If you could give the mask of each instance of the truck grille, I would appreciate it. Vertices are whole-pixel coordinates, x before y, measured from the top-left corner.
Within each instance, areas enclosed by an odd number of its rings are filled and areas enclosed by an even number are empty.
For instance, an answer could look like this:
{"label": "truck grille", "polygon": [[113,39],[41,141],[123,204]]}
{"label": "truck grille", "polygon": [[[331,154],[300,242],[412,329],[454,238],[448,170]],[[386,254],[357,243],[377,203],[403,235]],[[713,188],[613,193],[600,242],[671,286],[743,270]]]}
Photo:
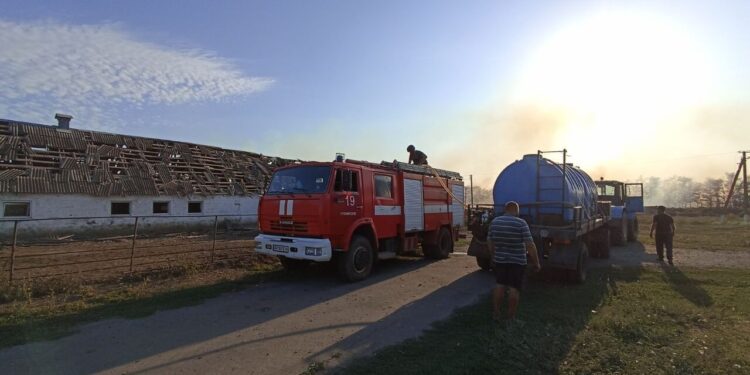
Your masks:
{"label": "truck grille", "polygon": [[279,220],[272,220],[270,226],[271,230],[280,232],[289,233],[305,233],[308,231],[308,227],[307,222]]}

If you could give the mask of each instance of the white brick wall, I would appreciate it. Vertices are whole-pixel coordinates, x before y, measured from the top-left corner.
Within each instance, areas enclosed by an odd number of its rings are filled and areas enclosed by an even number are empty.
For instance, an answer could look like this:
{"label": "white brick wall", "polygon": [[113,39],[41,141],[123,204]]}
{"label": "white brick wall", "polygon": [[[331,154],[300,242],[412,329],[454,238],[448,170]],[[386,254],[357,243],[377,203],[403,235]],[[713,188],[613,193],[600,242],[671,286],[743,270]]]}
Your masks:
{"label": "white brick wall", "polygon": [[[168,230],[184,225],[193,225],[199,223],[212,226],[214,218],[204,219],[186,216],[239,215],[243,216],[228,219],[248,224],[257,222],[257,211],[260,196],[216,196],[168,197],[164,196],[150,197],[95,197],[83,195],[44,194],[38,195],[16,194],[1,194],[0,199],[0,237],[8,237],[12,232],[13,220],[22,218],[3,217],[2,204],[6,202],[30,202],[30,219],[49,219],[58,218],[64,220],[46,220],[20,223],[19,226],[27,235],[31,233],[43,236],[51,236],[82,232],[103,231],[119,232],[131,227],[136,217],[151,217],[139,221],[139,228],[151,228],[157,230],[162,227]],[[110,215],[111,202],[130,202],[130,215]],[[168,214],[152,214],[154,201],[169,201],[170,205]],[[188,214],[188,204],[192,201],[202,201],[202,213]],[[8,242],[6,238],[0,238],[0,242]],[[82,220],[85,218],[97,219]]]}

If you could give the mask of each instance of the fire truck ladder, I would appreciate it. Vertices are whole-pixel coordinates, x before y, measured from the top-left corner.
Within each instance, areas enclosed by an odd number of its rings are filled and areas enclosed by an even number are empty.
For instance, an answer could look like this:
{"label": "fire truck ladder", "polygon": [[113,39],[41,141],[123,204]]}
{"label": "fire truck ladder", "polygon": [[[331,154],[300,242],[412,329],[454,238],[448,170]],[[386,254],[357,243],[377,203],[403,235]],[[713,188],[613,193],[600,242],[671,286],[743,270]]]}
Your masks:
{"label": "fire truck ladder", "polygon": [[427,165],[424,166],[411,164],[396,161],[392,162],[382,161],[381,166],[396,168],[400,170],[408,171],[414,173],[426,175],[437,175],[441,177],[458,180],[462,180],[462,177],[459,173],[435,168]]}
{"label": "fire truck ladder", "polygon": [[438,182],[447,193],[449,195],[463,206],[465,204],[463,200],[455,196],[454,194],[441,178],[442,177],[448,179],[462,180],[462,177],[459,173],[445,170],[437,169],[429,165],[416,165],[405,163],[394,161],[396,162],[391,163],[384,161],[380,165],[387,166],[392,166],[399,169],[419,174],[430,175],[435,176]]}
{"label": "fire truck ladder", "polygon": [[[567,149],[557,151],[544,151],[538,150],[537,157],[536,180],[536,199],[537,203],[535,206],[536,220],[540,221],[540,211],[542,200],[542,193],[548,191],[559,192],[560,196],[560,208],[561,214],[564,217],[567,183]],[[561,165],[547,158],[548,163],[544,163],[544,153],[562,153],[563,157],[563,161]],[[558,185],[557,181],[560,181]]]}

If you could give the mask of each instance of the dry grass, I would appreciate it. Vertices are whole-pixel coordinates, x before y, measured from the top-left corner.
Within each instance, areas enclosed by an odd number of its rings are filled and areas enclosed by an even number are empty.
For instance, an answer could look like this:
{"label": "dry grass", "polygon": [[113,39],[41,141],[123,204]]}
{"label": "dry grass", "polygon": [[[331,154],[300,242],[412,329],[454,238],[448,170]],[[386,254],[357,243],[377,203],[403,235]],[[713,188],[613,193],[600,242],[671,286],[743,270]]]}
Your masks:
{"label": "dry grass", "polygon": [[198,303],[203,300],[279,274],[280,267],[277,258],[255,255],[246,260],[220,263],[213,266],[196,263],[185,263],[154,271],[92,281],[88,279],[68,278],[20,280],[12,285],[4,283],[0,287],[0,347],[8,346],[36,340],[53,338],[70,333],[73,327],[80,323],[118,316],[125,317],[139,317],[146,316],[156,311]]}
{"label": "dry grass", "polygon": [[[110,278],[114,275],[122,275],[130,273],[131,254],[134,272],[148,272],[165,268],[172,268],[179,264],[194,263],[209,263],[213,256],[214,261],[231,260],[248,256],[254,247],[253,232],[226,232],[219,235],[215,245],[210,234],[183,234],[169,235],[153,238],[138,238],[133,249],[132,238],[121,238],[75,241],[66,240],[23,243],[18,246],[15,253],[14,278],[20,280],[56,276],[94,280]],[[0,246],[0,273],[0,277],[7,277],[10,266],[10,245]]]}
{"label": "dry grass", "polygon": [[[722,223],[720,216],[688,216],[674,215],[676,229],[673,247],[684,249],[735,251],[750,251],[750,224],[745,224],[740,217],[733,215],[727,215]],[[640,234],[639,239],[645,246],[655,246],[654,240],[648,236],[652,220],[652,215],[642,214],[638,216]]]}

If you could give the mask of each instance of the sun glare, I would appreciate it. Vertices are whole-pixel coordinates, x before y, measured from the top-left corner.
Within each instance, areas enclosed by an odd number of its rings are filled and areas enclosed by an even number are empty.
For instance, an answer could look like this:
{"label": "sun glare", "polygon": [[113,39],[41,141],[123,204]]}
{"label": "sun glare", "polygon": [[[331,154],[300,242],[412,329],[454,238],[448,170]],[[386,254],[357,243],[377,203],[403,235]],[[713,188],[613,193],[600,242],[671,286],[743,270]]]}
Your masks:
{"label": "sun glare", "polygon": [[[656,127],[669,127],[670,119],[706,100],[711,91],[712,77],[707,52],[687,29],[664,18],[638,13],[609,11],[595,14],[574,23],[552,35],[534,53],[522,72],[514,98],[519,103],[531,103],[563,110],[569,117],[560,144],[576,151],[576,163],[594,164],[593,160],[604,161],[622,157],[625,150],[634,146],[626,140],[650,135]],[[617,134],[628,135],[623,142],[607,142]]]}

